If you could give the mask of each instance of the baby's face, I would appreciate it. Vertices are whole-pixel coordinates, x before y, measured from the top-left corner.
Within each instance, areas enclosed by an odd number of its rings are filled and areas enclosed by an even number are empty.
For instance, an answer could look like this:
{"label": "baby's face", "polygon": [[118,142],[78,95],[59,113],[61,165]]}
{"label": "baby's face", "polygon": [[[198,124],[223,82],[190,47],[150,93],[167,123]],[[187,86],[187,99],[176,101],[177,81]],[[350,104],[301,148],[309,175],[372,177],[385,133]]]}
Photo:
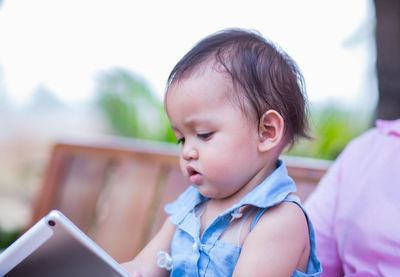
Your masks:
{"label": "baby's face", "polygon": [[224,198],[232,195],[249,182],[256,173],[259,160],[258,144],[259,140],[257,124],[244,115],[241,109],[232,99],[233,87],[227,74],[219,73],[209,67],[172,84],[168,90],[166,97],[166,110],[176,137],[182,145],[180,161],[181,170],[184,174],[199,190],[202,195],[212,198]]}

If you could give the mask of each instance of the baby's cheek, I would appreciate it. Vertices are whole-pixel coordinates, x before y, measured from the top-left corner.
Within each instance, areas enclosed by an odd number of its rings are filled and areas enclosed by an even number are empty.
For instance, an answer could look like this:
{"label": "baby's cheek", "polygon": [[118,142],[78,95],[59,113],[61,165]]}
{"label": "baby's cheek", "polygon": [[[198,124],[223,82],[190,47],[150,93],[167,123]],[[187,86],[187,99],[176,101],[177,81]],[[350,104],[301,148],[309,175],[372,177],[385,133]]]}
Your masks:
{"label": "baby's cheek", "polygon": [[218,156],[217,155],[214,159],[210,159],[208,163],[204,166],[208,167],[206,169],[206,174],[211,176],[215,178],[216,179],[224,179],[228,178],[233,174],[232,170],[231,161],[228,159],[224,159],[224,157]]}

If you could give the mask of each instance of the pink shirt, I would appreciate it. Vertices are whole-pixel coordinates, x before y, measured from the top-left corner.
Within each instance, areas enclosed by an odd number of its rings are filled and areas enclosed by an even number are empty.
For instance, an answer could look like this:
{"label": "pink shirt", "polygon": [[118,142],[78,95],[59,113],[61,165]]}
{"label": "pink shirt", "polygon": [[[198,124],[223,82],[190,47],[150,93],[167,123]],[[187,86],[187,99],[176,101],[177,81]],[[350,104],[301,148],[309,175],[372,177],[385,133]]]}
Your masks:
{"label": "pink shirt", "polygon": [[323,276],[400,276],[400,119],[393,121],[384,121],[380,120],[376,121],[377,128],[371,129],[361,136],[352,141],[341,154],[321,181],[316,190],[308,199],[305,206],[315,229],[318,257],[321,261],[323,269]]}

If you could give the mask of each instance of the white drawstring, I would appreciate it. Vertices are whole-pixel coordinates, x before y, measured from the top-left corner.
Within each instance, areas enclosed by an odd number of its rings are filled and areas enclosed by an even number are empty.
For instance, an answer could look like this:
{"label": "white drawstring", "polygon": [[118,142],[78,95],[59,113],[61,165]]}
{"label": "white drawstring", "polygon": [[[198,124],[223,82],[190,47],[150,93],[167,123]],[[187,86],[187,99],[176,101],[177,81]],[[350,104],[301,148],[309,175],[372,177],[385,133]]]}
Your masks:
{"label": "white drawstring", "polygon": [[172,259],[170,255],[166,252],[162,251],[159,251],[157,254],[157,266],[161,268],[164,268],[169,271],[172,269]]}

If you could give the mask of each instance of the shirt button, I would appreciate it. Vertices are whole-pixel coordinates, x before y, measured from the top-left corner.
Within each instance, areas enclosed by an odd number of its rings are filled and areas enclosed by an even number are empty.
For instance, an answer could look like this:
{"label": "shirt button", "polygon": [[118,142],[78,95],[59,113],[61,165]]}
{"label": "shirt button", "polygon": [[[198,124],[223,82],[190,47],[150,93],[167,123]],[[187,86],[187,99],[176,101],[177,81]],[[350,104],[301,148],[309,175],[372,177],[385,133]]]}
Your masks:
{"label": "shirt button", "polygon": [[237,219],[242,217],[243,214],[241,213],[239,208],[235,209],[231,214],[232,218],[233,218]]}

